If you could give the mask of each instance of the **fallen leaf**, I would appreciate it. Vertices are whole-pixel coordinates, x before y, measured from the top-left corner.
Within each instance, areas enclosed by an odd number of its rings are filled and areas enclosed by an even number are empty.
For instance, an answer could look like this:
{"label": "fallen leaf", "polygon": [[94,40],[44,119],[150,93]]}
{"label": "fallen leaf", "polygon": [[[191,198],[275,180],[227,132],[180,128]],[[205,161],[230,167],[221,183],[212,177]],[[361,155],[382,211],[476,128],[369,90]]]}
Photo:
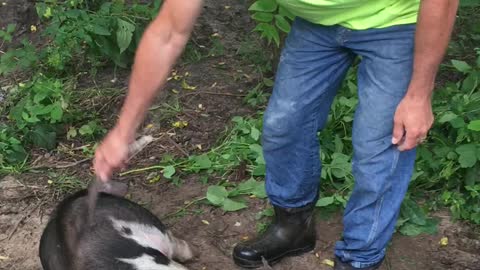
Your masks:
{"label": "fallen leaf", "polygon": [[325,259],[321,262],[324,264],[329,266],[334,267],[334,262],[332,260],[328,259]]}
{"label": "fallen leaf", "polygon": [[152,128],[153,126],[153,124],[149,124],[145,127],[148,129]]}
{"label": "fallen leaf", "polygon": [[186,121],[177,121],[173,123],[172,126],[178,128],[183,128],[187,126],[188,126],[188,122]]}
{"label": "fallen leaf", "polygon": [[35,25],[31,25],[30,28],[31,32],[33,33],[37,31],[37,27]]}
{"label": "fallen leaf", "polygon": [[3,261],[11,259],[10,258],[6,256],[0,256],[0,261]]}
{"label": "fallen leaf", "polygon": [[239,222],[237,222],[233,225],[236,227],[240,227],[241,225],[241,223]]}
{"label": "fallen leaf", "polygon": [[209,221],[205,220],[202,220],[202,223],[206,224],[204,225],[209,225],[210,224]]}
{"label": "fallen leaf", "polygon": [[443,246],[447,246],[448,244],[448,238],[446,237],[442,237],[440,241],[440,245]]}
{"label": "fallen leaf", "polygon": [[181,85],[183,89],[188,90],[194,90],[198,87],[194,86],[188,85],[186,81],[184,80],[186,79],[182,80],[182,85]]}

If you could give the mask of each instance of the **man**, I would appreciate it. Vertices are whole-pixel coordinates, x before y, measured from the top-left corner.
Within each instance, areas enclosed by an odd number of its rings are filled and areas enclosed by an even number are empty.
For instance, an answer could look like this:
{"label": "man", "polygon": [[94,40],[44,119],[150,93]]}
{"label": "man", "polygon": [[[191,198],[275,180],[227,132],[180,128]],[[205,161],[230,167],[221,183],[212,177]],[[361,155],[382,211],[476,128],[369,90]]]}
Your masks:
{"label": "man", "polygon": [[[354,58],[359,55],[361,59],[358,74],[358,90],[359,102],[355,115],[353,130],[353,170],[355,185],[344,214],[344,237],[338,241],[335,248],[335,269],[378,269],[384,259],[386,247],[392,236],[401,204],[408,187],[414,165],[416,146],[423,141],[433,122],[431,98],[437,71],[448,45],[458,6],[458,0],[277,0],[280,4],[297,16],[282,52],[272,94],[264,117],[263,144],[267,170],[266,181],[267,192],[276,212],[275,221],[264,234],[249,242],[238,244],[233,251],[233,258],[236,264],[248,268],[261,267],[263,259],[273,263],[289,255],[298,255],[314,249],[316,235],[312,218],[313,209],[317,199],[321,165],[319,159],[319,145],[316,134],[325,124],[332,100]],[[127,146],[133,140],[135,133],[158,89],[162,87],[174,63],[183,50],[202,5],[202,0],[177,1],[166,0],[158,16],[147,29],[138,48],[127,97],[117,124],[109,133],[96,152],[94,167],[98,176],[106,182],[114,170],[122,167],[127,157]]]}

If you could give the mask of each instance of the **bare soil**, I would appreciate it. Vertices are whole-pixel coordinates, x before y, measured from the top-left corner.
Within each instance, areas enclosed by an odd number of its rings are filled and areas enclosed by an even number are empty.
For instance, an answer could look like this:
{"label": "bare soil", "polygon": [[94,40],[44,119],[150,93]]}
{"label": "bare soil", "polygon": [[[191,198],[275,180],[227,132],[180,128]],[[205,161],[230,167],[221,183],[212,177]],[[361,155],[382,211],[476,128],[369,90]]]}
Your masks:
{"label": "bare soil", "polygon": [[[172,93],[172,89],[182,89],[177,81],[171,80],[155,103],[159,106],[167,101],[171,104],[178,100],[183,110],[168,118],[164,117],[161,110],[151,110],[142,133],[158,137],[168,131],[169,135],[161,137],[131,161],[129,169],[142,168],[156,164],[164,154],[182,156],[208,150],[217,142],[234,115],[250,115],[254,110],[246,106],[242,96],[254,86],[257,79],[252,66],[234,53],[253,27],[246,11],[246,1],[223,0],[206,1],[203,15],[196,27],[193,37],[199,43],[207,42],[212,34],[218,33],[225,48],[225,55],[209,57],[192,64],[178,63],[177,72],[182,75],[188,72],[187,82],[198,88],[190,92]],[[257,222],[255,215],[269,205],[264,200],[250,199],[248,209],[232,213],[225,213],[220,209],[204,204],[194,204],[175,215],[171,215],[186,207],[189,202],[205,196],[208,185],[201,184],[198,174],[184,177],[180,186],[164,181],[152,184],[147,180],[153,176],[151,171],[116,178],[129,184],[129,198],[140,203],[159,217],[177,234],[190,242],[201,251],[201,255],[186,266],[192,269],[218,270],[237,269],[231,259],[231,252],[235,243],[255,236]],[[40,235],[48,220],[49,214],[63,195],[46,182],[51,178],[46,170],[39,170],[35,172],[6,176],[0,179],[0,269],[41,270],[38,255],[38,247]],[[437,234],[412,237],[395,234],[389,247],[386,262],[381,269],[406,270],[448,269],[459,270],[480,270],[480,237],[478,230],[465,224],[452,222],[448,213],[440,212],[434,214],[442,220]],[[277,270],[298,269],[333,269],[322,261],[332,257],[335,241],[340,238],[342,230],[341,213],[327,214],[319,211],[316,216],[318,236],[316,250],[303,256],[286,259],[272,268]],[[62,170],[54,170],[58,174],[73,176],[85,183],[94,178],[88,161]],[[34,157],[38,164],[46,165],[77,160],[74,156],[66,156],[64,152],[55,151],[47,154],[40,152]],[[105,100],[111,103],[105,111],[105,123],[112,123],[121,104],[124,92],[118,98]],[[128,80],[128,72],[118,75],[120,81],[113,83],[108,83],[113,74],[104,74],[106,86],[125,87]],[[180,130],[171,131],[171,121],[187,120],[190,125]],[[443,236],[449,239],[448,246],[442,246],[438,243]],[[202,144],[202,151],[197,147]]]}

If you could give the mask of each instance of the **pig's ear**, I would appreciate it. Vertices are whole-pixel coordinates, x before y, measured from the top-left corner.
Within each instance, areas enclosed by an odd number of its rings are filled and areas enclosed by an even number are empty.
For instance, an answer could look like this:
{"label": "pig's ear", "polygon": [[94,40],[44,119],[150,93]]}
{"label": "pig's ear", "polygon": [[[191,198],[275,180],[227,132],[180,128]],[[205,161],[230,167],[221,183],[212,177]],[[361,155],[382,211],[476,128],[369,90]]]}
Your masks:
{"label": "pig's ear", "polygon": [[127,184],[124,183],[111,180],[107,182],[100,185],[100,190],[98,191],[121,197],[123,197],[127,194],[128,188]]}

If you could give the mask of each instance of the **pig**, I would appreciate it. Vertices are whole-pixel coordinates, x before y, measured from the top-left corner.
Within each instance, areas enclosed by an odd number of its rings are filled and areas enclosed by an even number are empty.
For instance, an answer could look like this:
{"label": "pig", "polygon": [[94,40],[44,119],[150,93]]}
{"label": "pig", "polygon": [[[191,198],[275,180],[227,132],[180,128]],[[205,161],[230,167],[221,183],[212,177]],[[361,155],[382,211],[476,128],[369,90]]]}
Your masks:
{"label": "pig", "polygon": [[89,211],[89,201],[88,190],[84,189],[69,196],[59,203],[42,234],[39,247],[39,254],[43,270],[188,270],[182,263],[192,259],[195,255],[191,246],[184,240],[175,237],[169,229],[154,215],[146,209],[114,192],[100,191],[96,200],[94,212]]}

